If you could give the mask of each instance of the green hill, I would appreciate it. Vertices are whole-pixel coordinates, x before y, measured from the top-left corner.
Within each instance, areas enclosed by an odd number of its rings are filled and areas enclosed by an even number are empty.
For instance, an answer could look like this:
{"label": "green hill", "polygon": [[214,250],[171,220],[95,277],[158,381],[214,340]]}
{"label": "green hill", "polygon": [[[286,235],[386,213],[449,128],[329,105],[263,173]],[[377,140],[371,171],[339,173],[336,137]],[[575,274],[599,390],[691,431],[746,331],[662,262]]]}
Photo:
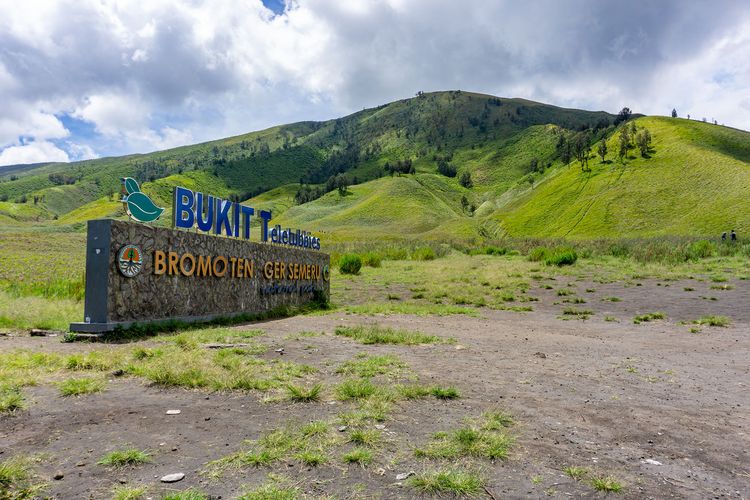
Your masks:
{"label": "green hill", "polygon": [[506,99],[458,91],[431,93],[362,111],[343,118],[321,122],[302,122],[205,143],[146,154],[82,161],[69,164],[44,164],[36,166],[14,166],[0,172],[0,201],[18,202],[36,197],[51,216],[61,216],[90,202],[111,196],[120,190],[119,179],[125,176],[135,177],[142,184],[193,171],[203,171],[221,180],[231,192],[244,199],[290,183],[324,183],[331,175],[347,172],[352,181],[362,182],[380,176],[384,163],[410,159],[424,172],[435,171],[434,157],[454,155],[477,164],[491,160],[496,151],[512,143],[513,137],[532,126],[552,123],[571,129],[612,119],[607,113],[565,109],[518,99]]}
{"label": "green hill", "polygon": [[[324,122],[302,122],[211,142],[147,154],[63,164],[12,167],[14,181],[5,175],[0,183],[0,227],[30,224],[81,229],[88,218],[125,216],[118,197],[120,176],[135,176],[158,204],[167,208],[159,224],[170,225],[172,188],[177,185],[243,201],[254,207],[273,211],[275,223],[310,229],[330,241],[359,241],[373,238],[444,240],[532,236],[578,238],[665,235],[709,235],[733,228],[747,235],[750,229],[750,133],[719,126],[681,119],[640,117],[633,120],[639,129],[649,129],[653,140],[645,158],[632,146],[624,160],[617,159],[619,129],[613,125],[615,116],[606,113],[566,109],[519,99],[509,99],[457,91],[428,93]],[[587,172],[577,160],[568,161],[565,150],[585,133],[592,139]],[[342,172],[352,184],[344,194],[325,188],[326,181]],[[388,175],[385,165],[410,165],[414,172]],[[298,204],[294,197],[303,185],[310,186],[309,202]],[[606,141],[609,152],[604,163],[595,154],[599,140]],[[438,174],[438,164],[456,173],[453,177]],[[458,180],[470,173],[471,185],[466,188]]]}
{"label": "green hill", "polygon": [[[625,162],[602,163],[598,158],[590,160],[591,172],[582,172],[578,162],[552,173],[534,188],[506,204],[492,215],[509,236],[559,236],[579,238],[617,236],[692,235],[714,235],[733,228],[746,235],[750,231],[750,133],[699,122],[661,117],[645,117],[636,120],[637,126],[647,128],[654,138],[650,158],[644,158],[632,150]],[[611,136],[607,141],[609,152],[617,149],[617,137]]]}

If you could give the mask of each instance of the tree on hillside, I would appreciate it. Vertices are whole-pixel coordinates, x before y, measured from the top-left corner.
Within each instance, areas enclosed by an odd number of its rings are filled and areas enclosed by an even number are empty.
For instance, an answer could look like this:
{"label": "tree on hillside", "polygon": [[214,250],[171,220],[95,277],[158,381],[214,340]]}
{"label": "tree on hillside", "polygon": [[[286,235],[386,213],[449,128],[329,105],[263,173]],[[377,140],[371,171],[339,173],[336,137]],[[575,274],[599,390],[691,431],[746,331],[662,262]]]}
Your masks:
{"label": "tree on hillside", "polygon": [[464,171],[461,175],[459,181],[459,182],[462,186],[466,188],[470,188],[473,187],[473,184],[470,173],[468,171]]}
{"label": "tree on hillside", "polygon": [[530,160],[530,162],[528,170],[530,172],[535,172],[538,170],[539,166],[539,162],[538,158],[534,157]]}
{"label": "tree on hillside", "polygon": [[649,132],[645,127],[636,135],[636,141],[637,145],[640,150],[642,157],[648,157],[648,153],[651,142],[651,136]]}
{"label": "tree on hillside", "polygon": [[340,195],[346,195],[349,184],[349,180],[346,175],[342,174],[338,174],[335,179],[335,186],[338,190]]}
{"label": "tree on hillside", "polygon": [[677,113],[676,109],[673,108],[671,115],[673,118],[677,118]]}
{"label": "tree on hillside", "polygon": [[630,144],[630,139],[627,127],[623,127],[620,133],[618,138],[619,146],[618,153],[618,157],[621,161],[627,156],[627,152]]}
{"label": "tree on hillside", "polygon": [[600,157],[603,164],[608,151],[607,149],[606,140],[603,138],[600,142],[597,151]]}
{"label": "tree on hillside", "polygon": [[582,171],[588,171],[588,159],[591,139],[589,133],[586,131],[576,134],[574,144],[573,151],[576,158],[581,164]]}
{"label": "tree on hillside", "polygon": [[629,107],[625,107],[621,109],[621,110],[618,114],[614,122],[615,125],[618,125],[620,123],[625,122],[629,120],[632,114],[632,112]]}

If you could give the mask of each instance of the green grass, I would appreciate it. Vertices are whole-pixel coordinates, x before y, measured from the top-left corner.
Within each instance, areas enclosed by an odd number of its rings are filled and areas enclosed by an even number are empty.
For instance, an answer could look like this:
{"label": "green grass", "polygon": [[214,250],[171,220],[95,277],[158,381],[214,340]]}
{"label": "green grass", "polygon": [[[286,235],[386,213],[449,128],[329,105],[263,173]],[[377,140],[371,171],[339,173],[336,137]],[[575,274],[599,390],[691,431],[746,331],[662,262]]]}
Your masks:
{"label": "green grass", "polygon": [[150,462],[151,460],[151,453],[133,448],[132,448],[113,451],[105,455],[102,459],[97,462],[100,465],[115,467],[120,467],[138,465]]}
{"label": "green grass", "polygon": [[655,312],[653,313],[648,313],[640,315],[635,316],[633,320],[633,324],[639,324],[643,322],[648,322],[652,321],[665,319],[666,315],[662,312]]}
{"label": "green grass", "polygon": [[379,431],[370,429],[354,429],[349,435],[349,441],[354,444],[360,446],[375,447],[381,442],[382,436]]}
{"label": "green grass", "polygon": [[237,498],[237,500],[297,500],[300,496],[300,491],[298,488],[288,487],[283,487],[273,484],[268,484],[263,486],[246,492]]}
{"label": "green grass", "polygon": [[349,379],[344,381],[336,387],[336,394],[338,398],[343,401],[364,399],[374,395],[378,392],[378,387],[367,379]]}
{"label": "green grass", "polygon": [[436,398],[445,400],[452,399],[456,399],[460,397],[458,389],[452,386],[446,387],[435,386],[430,389],[430,394]]}
{"label": "green grass", "polygon": [[725,327],[729,326],[730,322],[729,318],[725,316],[713,316],[705,316],[698,319],[693,322],[694,324],[701,325],[717,327]]}
{"label": "green grass", "polygon": [[144,498],[147,491],[147,487],[130,486],[124,485],[120,485],[113,488],[112,493],[111,500],[140,500]]}
{"label": "green grass", "polygon": [[435,495],[443,493],[452,494],[458,496],[473,496],[479,493],[485,483],[478,473],[457,469],[443,469],[441,470],[432,470],[423,472],[408,479],[407,484],[422,493]]}
{"label": "green grass", "polygon": [[577,481],[580,480],[590,472],[587,468],[578,466],[567,466],[563,471],[566,475]]}
{"label": "green grass", "polygon": [[453,341],[452,339],[446,339],[436,336],[405,330],[382,327],[378,325],[368,325],[370,326],[337,327],[335,331],[336,335],[347,337],[358,341],[364,344],[384,344],[413,345],[439,343],[449,343]]}
{"label": "green grass", "polygon": [[17,456],[0,460],[0,498],[14,500],[39,498],[41,493],[45,488],[45,484],[38,481],[33,471],[33,464],[36,460],[30,457]]}
{"label": "green grass", "polygon": [[207,495],[200,491],[192,488],[179,492],[169,493],[160,498],[162,500],[208,500],[209,498]]}
{"label": "green grass", "polygon": [[323,383],[318,383],[310,387],[303,387],[292,384],[286,384],[285,387],[288,396],[292,401],[299,402],[312,402],[319,401],[323,387]]}
{"label": "green grass", "polygon": [[20,387],[12,386],[4,387],[6,386],[0,386],[0,414],[5,413],[11,413],[18,410],[24,409],[27,405],[25,397]]}
{"label": "green grass", "polygon": [[469,425],[450,432],[437,433],[432,441],[425,447],[415,449],[415,456],[419,457],[437,459],[458,459],[464,457],[484,458],[494,460],[503,460],[507,458],[515,440],[506,430],[513,422],[510,416],[498,410],[490,410],[475,421],[470,421]]}
{"label": "green grass", "polygon": [[363,353],[358,355],[355,359],[343,363],[337,368],[336,373],[347,375],[351,375],[363,378],[371,378],[376,376],[383,375],[390,377],[397,377],[408,367],[401,359],[394,355],[376,355],[370,356]]}
{"label": "green grass", "polygon": [[96,378],[71,378],[58,383],[59,392],[63,397],[76,396],[95,393],[103,391],[105,388],[106,384],[104,380]]}
{"label": "green grass", "polygon": [[591,485],[595,490],[607,493],[611,492],[618,493],[622,491],[623,487],[621,483],[616,479],[610,476],[604,477],[596,477],[591,479]]}
{"label": "green grass", "polygon": [[356,448],[344,454],[342,458],[345,463],[355,463],[364,466],[369,465],[373,459],[373,455],[372,451],[366,449],[360,448]]}
{"label": "green grass", "polygon": [[[647,127],[654,139],[651,158],[632,157],[626,160],[624,166],[610,153],[614,163],[602,164],[599,159],[590,161],[591,172],[583,173],[576,162],[559,170],[547,180],[506,206],[495,215],[507,233],[516,236],[556,236],[574,238],[586,238],[607,236],[700,235],[718,234],[721,227],[742,227],[743,234],[750,232],[750,219],[741,214],[750,213],[750,199],[743,194],[750,184],[750,172],[746,168],[750,136],[747,132],[681,119],[646,117],[635,120],[639,127]],[[613,136],[608,139],[609,151],[615,151],[617,138]]]}

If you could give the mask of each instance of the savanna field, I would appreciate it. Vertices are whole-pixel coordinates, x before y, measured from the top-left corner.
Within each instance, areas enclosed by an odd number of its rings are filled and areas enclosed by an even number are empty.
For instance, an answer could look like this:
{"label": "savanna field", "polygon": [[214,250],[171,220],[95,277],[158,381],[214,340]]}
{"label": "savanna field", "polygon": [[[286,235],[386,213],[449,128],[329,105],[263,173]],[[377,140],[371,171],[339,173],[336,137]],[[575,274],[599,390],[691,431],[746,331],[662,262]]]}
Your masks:
{"label": "savanna field", "polygon": [[[750,374],[750,137],[747,132],[692,120],[565,109],[524,100],[452,91],[423,94],[325,122],[300,122],[211,142],[145,154],[75,162],[8,166],[0,169],[0,498],[208,499],[387,498],[750,498],[748,415]],[[86,220],[126,217],[119,196],[121,177],[133,177],[165,213],[157,225],[170,226],[172,189],[181,186],[273,212],[273,223],[313,231],[332,260],[330,302],[300,309],[281,309],[249,321],[188,325],[175,322],[159,330],[141,325],[95,341],[68,334],[68,324],[84,319]],[[734,229],[739,240],[719,236]]]}
{"label": "savanna field", "polygon": [[[51,248],[33,233],[18,233],[3,241],[3,269],[10,284],[2,290],[0,353],[2,441],[0,484],[8,497],[183,498],[406,498],[421,496],[551,497],[620,495],[627,498],[747,496],[747,451],[748,309],[750,268],[746,245],[697,240],[600,241],[559,246],[559,242],[523,240],[481,246],[393,244],[354,252],[348,243],[333,252],[332,298],[328,307],[246,324],[180,329],[155,335],[143,329],[101,342],[72,342],[63,332],[82,315],[80,276],[65,269],[83,266],[83,233],[50,233],[60,243]],[[158,479],[170,472],[186,476],[171,486]],[[31,327],[52,330],[56,336],[29,337]]]}

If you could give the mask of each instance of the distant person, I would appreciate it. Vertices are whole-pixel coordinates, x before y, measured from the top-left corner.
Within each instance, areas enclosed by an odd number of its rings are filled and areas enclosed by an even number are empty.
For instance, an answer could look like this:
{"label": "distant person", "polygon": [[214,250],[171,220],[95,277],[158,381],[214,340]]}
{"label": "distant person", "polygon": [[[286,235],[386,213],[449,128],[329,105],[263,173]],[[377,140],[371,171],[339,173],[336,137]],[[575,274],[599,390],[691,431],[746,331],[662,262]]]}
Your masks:
{"label": "distant person", "polygon": [[732,242],[736,242],[737,240],[737,236],[735,231],[734,228],[731,232],[730,237]]}
{"label": "distant person", "polygon": [[724,242],[726,241],[727,237],[727,233],[728,232],[724,231],[721,236],[721,240]]}

